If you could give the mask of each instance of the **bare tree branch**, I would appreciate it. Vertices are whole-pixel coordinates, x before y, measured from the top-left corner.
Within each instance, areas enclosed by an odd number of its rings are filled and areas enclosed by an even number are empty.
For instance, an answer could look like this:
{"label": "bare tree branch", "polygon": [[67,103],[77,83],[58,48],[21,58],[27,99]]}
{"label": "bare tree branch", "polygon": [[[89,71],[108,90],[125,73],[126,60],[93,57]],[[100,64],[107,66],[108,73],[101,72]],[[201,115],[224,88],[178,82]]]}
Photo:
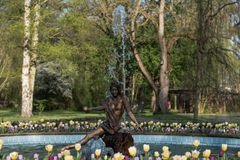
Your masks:
{"label": "bare tree branch", "polygon": [[221,10],[230,5],[231,5],[235,4],[240,3],[240,1],[237,0],[237,1],[229,3],[227,3],[223,5],[219,8],[218,9],[214,14],[210,15],[207,19],[211,19],[215,17],[220,11],[221,13]]}
{"label": "bare tree branch", "polygon": [[141,14],[147,19],[151,20],[151,21],[154,25],[157,29],[158,28],[158,24],[156,20],[155,21],[154,16],[150,15],[146,12],[145,11],[141,11]]}

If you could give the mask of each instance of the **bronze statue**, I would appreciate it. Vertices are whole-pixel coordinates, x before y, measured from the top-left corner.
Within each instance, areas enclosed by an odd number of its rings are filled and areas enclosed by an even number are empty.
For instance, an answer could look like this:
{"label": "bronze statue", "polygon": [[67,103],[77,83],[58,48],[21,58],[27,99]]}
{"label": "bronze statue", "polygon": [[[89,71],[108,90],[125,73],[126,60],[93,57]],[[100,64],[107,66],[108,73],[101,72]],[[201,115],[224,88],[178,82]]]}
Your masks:
{"label": "bronze statue", "polygon": [[[120,85],[116,82],[112,82],[110,88],[111,96],[107,97],[104,104],[101,106],[93,108],[89,108],[85,107],[84,110],[88,112],[88,111],[97,110],[104,110],[106,113],[106,119],[97,129],[86,135],[83,139],[76,143],[80,143],[82,145],[86,144],[88,141],[94,137],[99,136],[101,137],[106,134],[111,135],[117,134],[120,129],[120,124],[121,118],[125,110],[128,114],[131,119],[136,125],[137,129],[142,130],[141,126],[140,126],[132,112],[131,109],[129,101],[127,97],[122,95],[121,89]],[[74,148],[75,145],[68,145],[70,146],[63,147],[62,150],[64,150]]]}

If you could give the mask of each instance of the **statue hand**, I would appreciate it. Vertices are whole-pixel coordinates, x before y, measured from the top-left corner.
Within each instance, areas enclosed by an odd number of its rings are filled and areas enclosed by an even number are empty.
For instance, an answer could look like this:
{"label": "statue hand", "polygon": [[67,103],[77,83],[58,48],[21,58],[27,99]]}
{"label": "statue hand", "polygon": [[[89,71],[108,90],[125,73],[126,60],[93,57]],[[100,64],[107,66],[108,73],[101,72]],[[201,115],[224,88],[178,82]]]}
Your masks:
{"label": "statue hand", "polygon": [[89,112],[90,111],[89,107],[85,106],[83,109],[84,112]]}
{"label": "statue hand", "polygon": [[136,126],[137,130],[142,131],[143,131],[143,130],[142,126],[138,125]]}
{"label": "statue hand", "polygon": [[75,145],[70,145],[66,146],[62,148],[61,147],[61,151],[68,150],[75,147]]}

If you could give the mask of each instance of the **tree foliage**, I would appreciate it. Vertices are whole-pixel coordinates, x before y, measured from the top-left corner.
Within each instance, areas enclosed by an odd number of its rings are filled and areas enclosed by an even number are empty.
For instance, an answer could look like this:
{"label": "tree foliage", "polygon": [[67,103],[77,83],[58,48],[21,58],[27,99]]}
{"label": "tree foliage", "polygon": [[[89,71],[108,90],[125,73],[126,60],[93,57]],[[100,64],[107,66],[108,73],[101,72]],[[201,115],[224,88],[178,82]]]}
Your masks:
{"label": "tree foliage", "polygon": [[[115,72],[118,78],[122,79],[122,58],[115,62],[114,51],[122,52],[122,37],[113,35],[113,11],[119,5],[124,6],[128,15],[126,22],[126,52],[131,55],[126,62],[126,66],[128,94],[134,104],[145,102],[145,106],[150,106],[153,89],[142,75],[134,56],[131,41],[131,19],[136,9],[131,1],[127,0],[55,0],[41,1],[39,32],[39,41],[37,49],[38,58],[37,63],[37,74],[34,95],[35,104],[44,99],[54,105],[49,105],[46,109],[68,108],[81,110],[83,106],[95,106],[101,104],[108,93],[108,85],[110,81],[109,66],[116,63]],[[239,81],[240,72],[239,49],[239,1],[202,0],[201,20],[199,17],[200,13],[198,6],[198,0],[188,1],[178,0],[170,1],[166,0],[164,11],[165,25],[165,36],[168,54],[168,66],[170,85],[170,94],[169,98],[173,105],[173,97],[172,90],[186,90],[191,91],[192,100],[198,97],[199,112],[218,111],[225,106],[227,111],[239,109],[238,98],[240,90]],[[24,6],[22,1],[16,0],[0,1],[0,89],[1,93],[0,98],[2,106],[12,106],[20,108],[21,100],[21,74],[22,60],[23,24]],[[136,19],[136,46],[144,66],[148,71],[157,87],[160,87],[161,48],[159,44],[157,24],[159,18],[157,13],[159,1],[147,0],[141,3]],[[197,97],[194,91],[198,90],[201,95]],[[200,60],[197,54],[200,53]],[[33,12],[30,17],[34,17]],[[196,78],[199,73],[200,78]],[[30,30],[33,31],[33,25]]]}

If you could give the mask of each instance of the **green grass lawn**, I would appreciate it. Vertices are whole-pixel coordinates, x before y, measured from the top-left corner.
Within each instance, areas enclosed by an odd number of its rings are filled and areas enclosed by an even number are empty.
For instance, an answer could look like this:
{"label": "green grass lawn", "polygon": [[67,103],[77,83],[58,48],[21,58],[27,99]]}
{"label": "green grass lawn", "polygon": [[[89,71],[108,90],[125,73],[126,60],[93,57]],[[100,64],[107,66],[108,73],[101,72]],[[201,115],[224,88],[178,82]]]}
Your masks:
{"label": "green grass lawn", "polygon": [[[160,114],[154,115],[150,112],[145,112],[147,113],[143,113],[140,117],[144,117],[146,119],[156,119],[166,121],[196,121],[193,117],[193,114],[191,113],[179,113],[171,112],[168,114]],[[240,113],[230,113],[226,114],[200,114],[198,119],[197,121],[214,122],[233,122],[240,123]]]}
{"label": "green grass lawn", "polygon": [[[105,116],[104,112],[100,112],[86,113],[78,111],[74,111],[60,110],[43,112],[41,115],[35,115],[30,118],[25,118],[20,116],[20,113],[12,110],[0,110],[0,119],[1,121],[14,120],[34,120],[47,119],[51,120],[64,119],[79,119],[94,120],[102,118],[106,117]],[[194,121],[193,116],[192,114],[188,114],[171,112],[172,113],[166,114],[158,114],[154,115],[150,112],[147,110],[143,113],[134,113],[136,116],[140,121],[145,120],[149,120],[147,121],[153,120],[170,121],[168,122],[177,121],[181,122],[188,121]],[[235,113],[233,114],[221,114],[223,115],[217,114],[203,114],[199,115],[199,121],[220,122],[226,122],[224,121],[233,122],[240,122],[240,113]],[[129,120],[128,116],[127,115],[127,120]]]}
{"label": "green grass lawn", "polygon": [[75,111],[60,110],[44,112],[40,115],[35,115],[30,118],[27,118],[21,117],[19,112],[17,112],[10,110],[0,110],[0,114],[1,120],[5,120],[3,121],[10,120],[34,120],[47,119],[51,120],[56,119],[68,119],[85,118],[91,118],[95,119],[102,118],[106,115],[103,113],[87,113]]}

